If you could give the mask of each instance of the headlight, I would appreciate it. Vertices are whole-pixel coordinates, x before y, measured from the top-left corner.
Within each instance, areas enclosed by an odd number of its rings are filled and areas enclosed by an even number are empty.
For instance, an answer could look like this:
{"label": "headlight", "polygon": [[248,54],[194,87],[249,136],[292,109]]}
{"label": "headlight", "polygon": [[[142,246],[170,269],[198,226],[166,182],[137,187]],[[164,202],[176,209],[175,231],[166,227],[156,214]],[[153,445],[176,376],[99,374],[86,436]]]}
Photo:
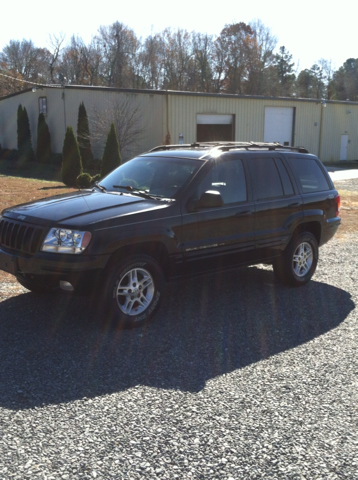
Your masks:
{"label": "headlight", "polygon": [[90,242],[92,235],[91,233],[86,231],[84,232],[75,230],[71,230],[58,228],[52,228],[45,239],[41,248],[42,251],[58,253],[78,254],[83,252],[86,248]]}

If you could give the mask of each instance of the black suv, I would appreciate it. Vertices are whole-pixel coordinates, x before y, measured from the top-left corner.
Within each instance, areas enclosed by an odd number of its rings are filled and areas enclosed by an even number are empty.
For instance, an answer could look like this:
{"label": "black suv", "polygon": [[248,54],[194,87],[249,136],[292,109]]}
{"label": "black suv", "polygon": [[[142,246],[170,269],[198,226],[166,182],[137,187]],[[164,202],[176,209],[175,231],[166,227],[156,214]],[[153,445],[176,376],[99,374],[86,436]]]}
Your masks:
{"label": "black suv", "polygon": [[321,162],[302,147],[284,147],[278,144],[256,143],[195,143],[191,145],[160,146],[121,165],[92,188],[41,200],[6,209],[0,217],[0,269],[15,275],[21,285],[36,293],[51,291],[59,287],[71,290],[95,287],[94,291],[102,294],[110,316],[119,323],[128,326],[140,325],[147,321],[158,307],[167,281],[180,277],[220,271],[259,263],[273,264],[275,274],[283,283],[294,286],[304,286],[314,274],[318,258],[318,248],[333,237],[341,221],[339,217],[340,197]]}

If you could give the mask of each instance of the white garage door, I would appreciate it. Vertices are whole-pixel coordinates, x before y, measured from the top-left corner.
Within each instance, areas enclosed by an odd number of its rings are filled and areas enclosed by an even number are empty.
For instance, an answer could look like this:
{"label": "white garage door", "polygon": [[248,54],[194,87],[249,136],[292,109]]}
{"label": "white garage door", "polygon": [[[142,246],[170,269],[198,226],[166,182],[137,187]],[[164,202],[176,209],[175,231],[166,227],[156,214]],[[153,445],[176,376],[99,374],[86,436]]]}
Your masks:
{"label": "white garage door", "polygon": [[265,107],[264,141],[267,142],[278,142],[283,145],[292,146],[293,123],[294,117],[294,107]]}

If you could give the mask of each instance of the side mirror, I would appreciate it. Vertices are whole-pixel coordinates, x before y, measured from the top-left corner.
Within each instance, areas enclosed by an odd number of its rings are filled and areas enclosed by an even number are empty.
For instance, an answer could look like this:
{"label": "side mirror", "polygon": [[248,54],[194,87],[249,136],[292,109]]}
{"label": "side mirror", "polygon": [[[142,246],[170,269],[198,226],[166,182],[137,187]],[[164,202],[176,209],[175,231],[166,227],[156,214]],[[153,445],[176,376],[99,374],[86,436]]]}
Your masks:
{"label": "side mirror", "polygon": [[224,204],[222,196],[221,196],[220,192],[212,190],[210,190],[203,193],[200,198],[196,205],[197,210],[198,209],[207,208],[213,208],[222,207]]}

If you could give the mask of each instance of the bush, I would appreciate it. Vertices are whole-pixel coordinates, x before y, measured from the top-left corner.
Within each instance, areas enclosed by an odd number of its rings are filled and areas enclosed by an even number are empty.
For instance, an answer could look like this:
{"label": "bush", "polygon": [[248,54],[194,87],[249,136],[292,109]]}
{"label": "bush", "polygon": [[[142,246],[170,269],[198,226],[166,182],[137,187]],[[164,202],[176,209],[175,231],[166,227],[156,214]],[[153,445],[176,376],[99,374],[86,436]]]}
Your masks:
{"label": "bush", "polygon": [[77,131],[77,140],[79,147],[83,165],[86,168],[88,168],[88,164],[93,160],[93,156],[92,152],[90,139],[89,124],[87,115],[85,107],[83,101],[79,106],[78,114]]}
{"label": "bush", "polygon": [[80,153],[79,149],[73,130],[71,126],[68,126],[66,132],[63,146],[62,157],[63,155],[61,174],[63,183],[70,187],[77,187],[77,178],[82,172],[82,165]]}
{"label": "bush", "polygon": [[112,122],[107,138],[103,155],[102,160],[101,177],[105,176],[116,168],[122,163],[121,158],[119,144],[117,136],[114,125]]}
{"label": "bush", "polygon": [[96,183],[94,182],[99,182],[101,180],[101,176],[102,175],[98,174],[93,177],[92,178],[92,184]]}
{"label": "bush", "polygon": [[18,108],[17,115],[17,132],[18,152],[20,160],[30,161],[34,161],[36,160],[32,145],[30,126],[27,111],[25,107],[23,109],[21,103]]}
{"label": "bush", "polygon": [[37,138],[36,157],[38,162],[43,163],[47,163],[50,158],[52,153],[51,146],[51,139],[49,130],[44,114],[40,112],[38,119]]}
{"label": "bush", "polygon": [[86,173],[81,173],[77,178],[77,184],[79,188],[90,188],[93,183],[93,180],[90,174]]}

